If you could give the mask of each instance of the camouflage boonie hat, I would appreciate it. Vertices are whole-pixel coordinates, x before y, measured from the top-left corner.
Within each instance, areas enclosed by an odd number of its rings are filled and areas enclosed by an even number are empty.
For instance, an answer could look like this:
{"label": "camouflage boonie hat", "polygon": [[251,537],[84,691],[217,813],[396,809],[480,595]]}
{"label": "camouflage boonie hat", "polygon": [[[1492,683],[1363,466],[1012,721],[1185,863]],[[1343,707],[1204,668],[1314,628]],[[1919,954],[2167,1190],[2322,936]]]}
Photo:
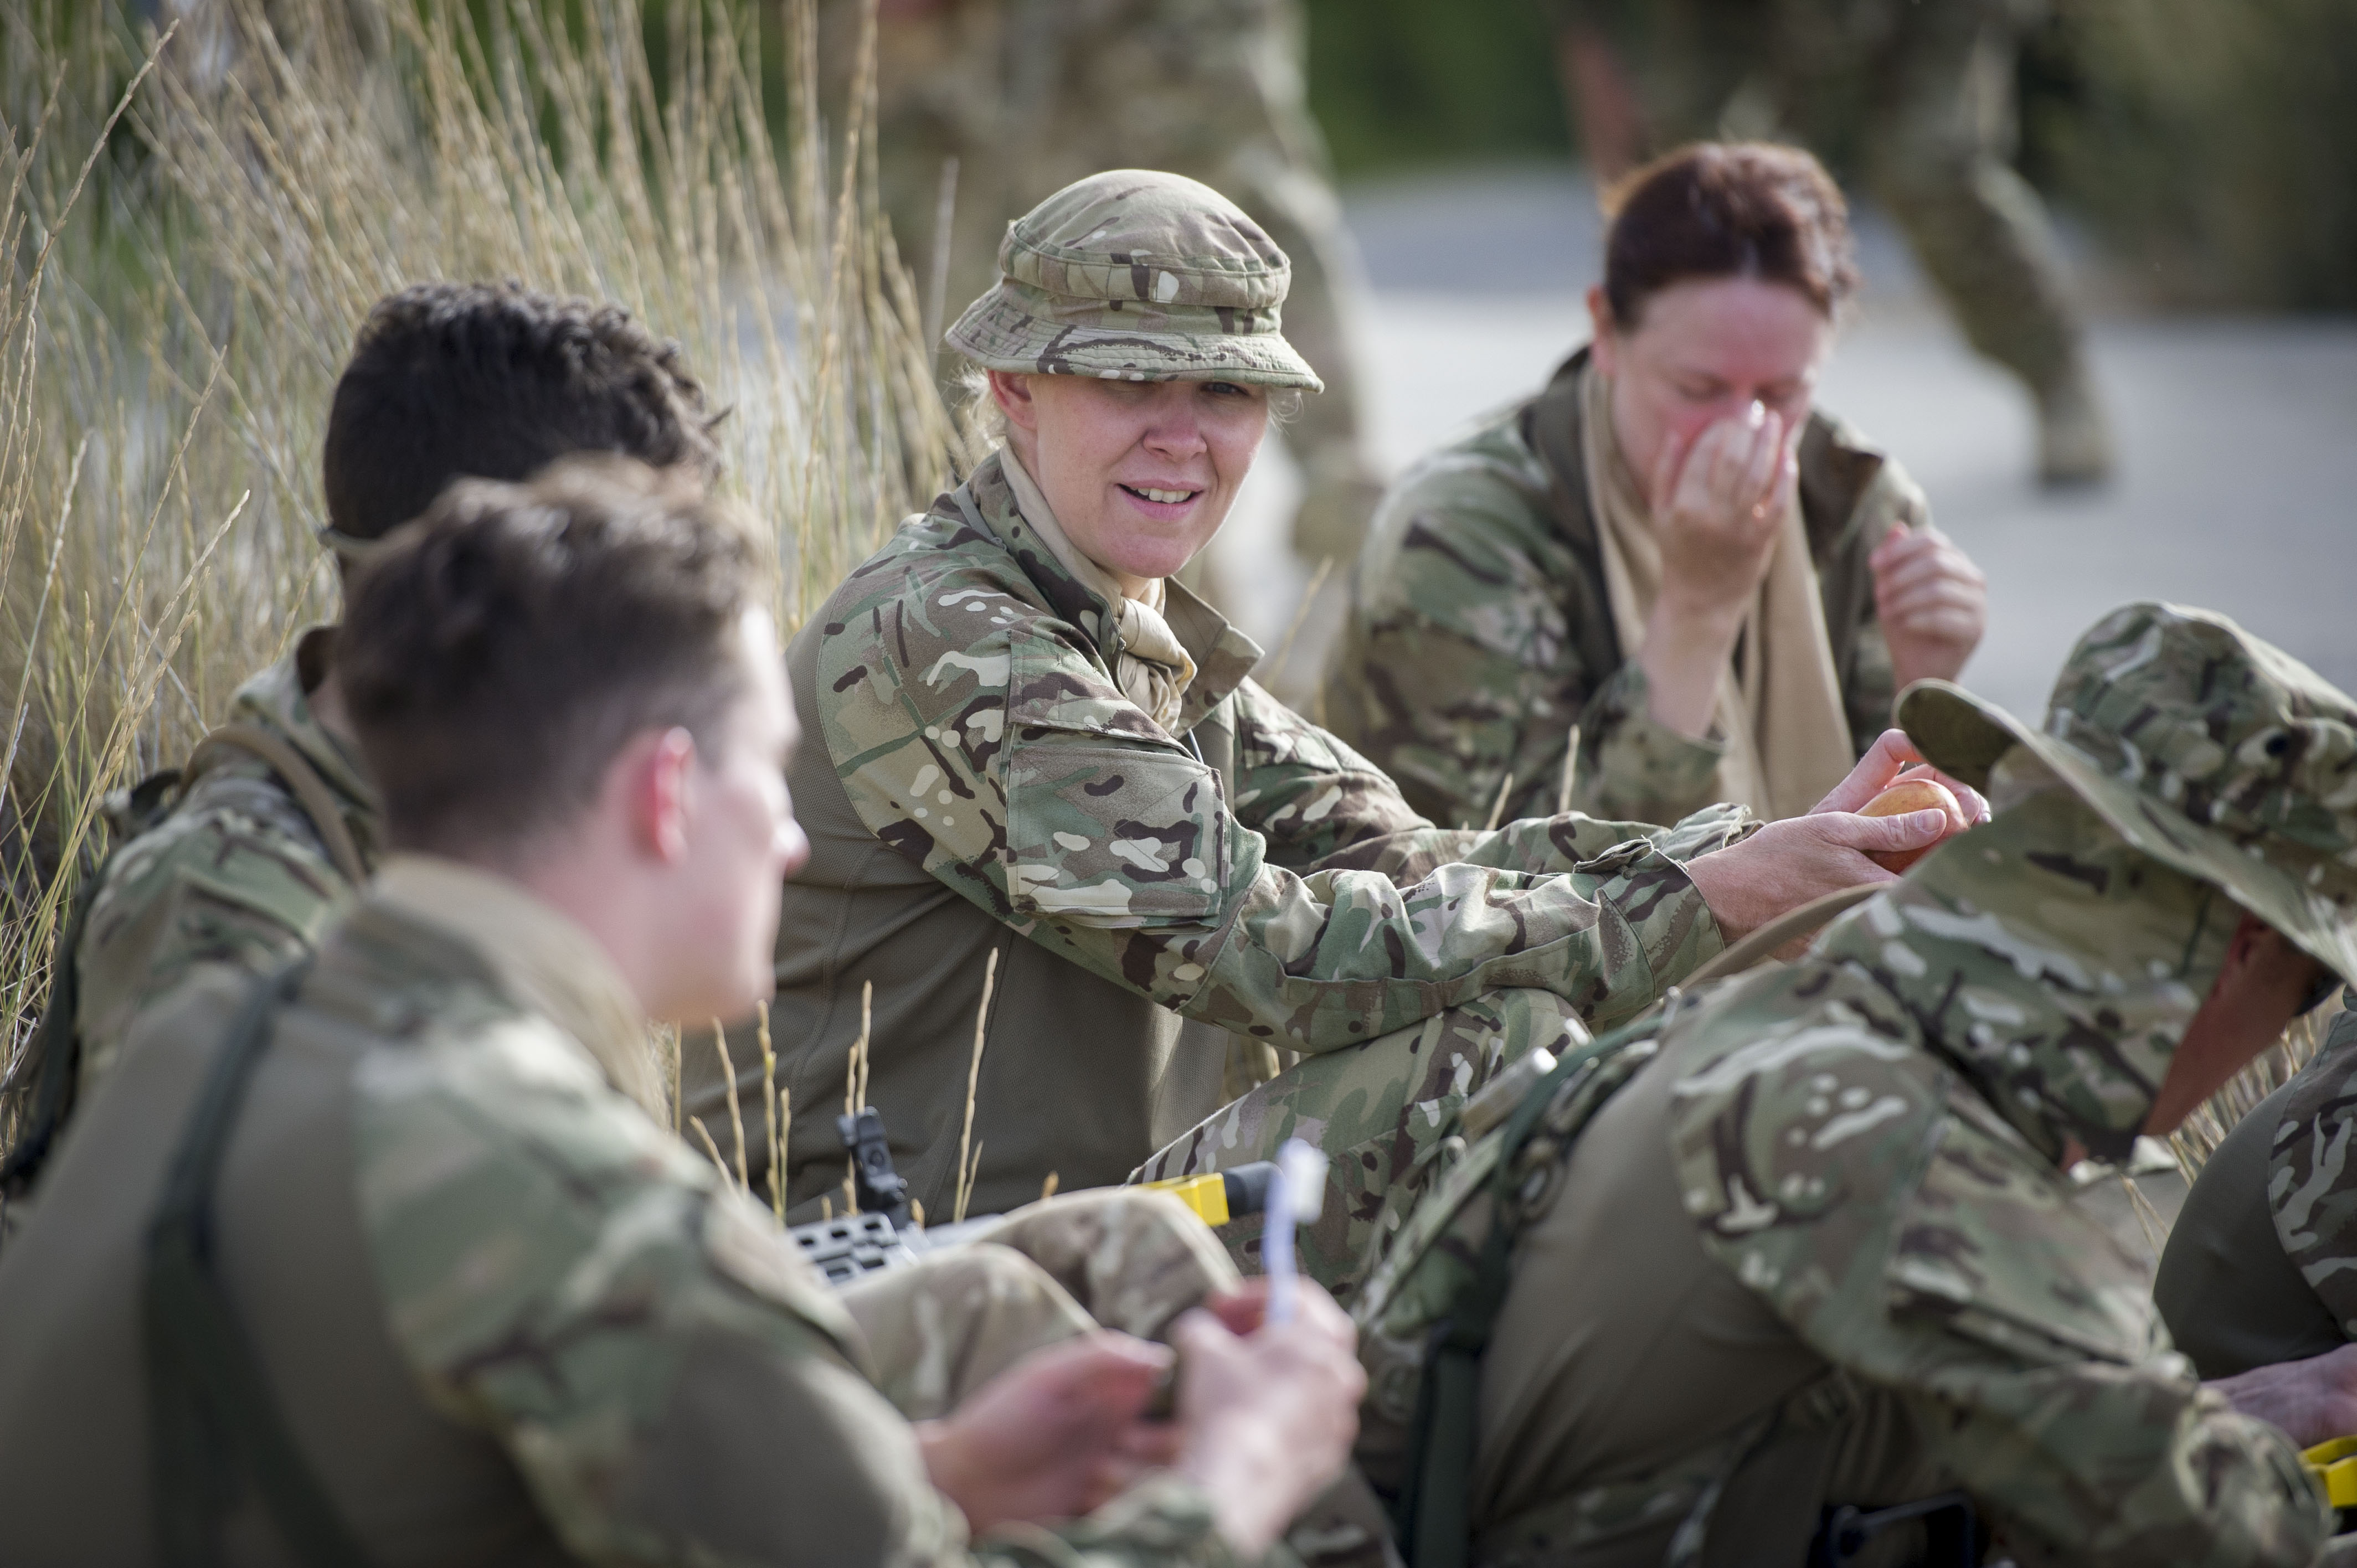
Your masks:
{"label": "camouflage boonie hat", "polygon": [[1289,285],[1290,265],[1283,251],[1239,208],[1208,186],[1165,171],[1117,170],[1094,175],[1065,188],[1010,225],[997,252],[1001,281],[970,306],[944,338],[950,347],[985,369],[1141,381],[1213,379],[1322,390],[1322,382],[1279,332],[1280,308]]}
{"label": "camouflage boonie hat", "polygon": [[1900,697],[1896,720],[1932,763],[1977,789],[2000,757],[2016,743],[2028,746],[2137,850],[2213,886],[2341,976],[2357,983],[2357,702],[2299,662],[2212,612],[2141,602],[2113,611],[2081,639],[2059,675],[2043,734],[1945,681],[1920,681]]}

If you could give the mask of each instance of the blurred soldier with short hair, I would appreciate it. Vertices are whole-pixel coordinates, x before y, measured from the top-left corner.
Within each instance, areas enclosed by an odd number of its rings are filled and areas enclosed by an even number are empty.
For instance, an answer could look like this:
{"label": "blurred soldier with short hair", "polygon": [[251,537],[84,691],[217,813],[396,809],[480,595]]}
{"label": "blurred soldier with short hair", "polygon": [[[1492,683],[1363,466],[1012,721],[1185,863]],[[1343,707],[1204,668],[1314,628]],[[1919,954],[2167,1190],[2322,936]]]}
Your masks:
{"label": "blurred soldier with short hair", "polygon": [[312,955],[261,977],[212,967],[140,1024],[49,1173],[39,1211],[0,1266],[0,1549],[22,1562],[559,1562],[1209,1565],[1254,1557],[1340,1467],[1361,1382],[1339,1310],[1313,1290],[1293,1323],[1258,1326],[1250,1296],[1182,1319],[1176,1425],[1143,1418],[1169,1353],[1118,1335],[1089,1333],[1020,1360],[941,1420],[912,1426],[882,1398],[861,1330],[773,1220],[651,1117],[646,1025],[741,1013],[768,990],[780,879],[807,854],[782,781],[796,727],[748,532],[691,485],[622,459],[578,459],[522,486],[465,482],[388,542],[355,580],[340,673],[350,718],[382,800],[388,858]]}
{"label": "blurred soldier with short hair", "polygon": [[[336,626],[302,631],[287,656],[239,690],[230,714],[177,773],[157,774],[115,803],[118,846],[82,900],[34,1047],[20,1061],[11,1089],[32,1098],[33,1117],[0,1174],[0,1190],[28,1188],[79,1097],[106,1074],[136,1021],[199,963],[231,963],[256,975],[307,950],[381,857],[383,835],[377,796],[342,714]],[[328,543],[345,577],[354,559],[460,477],[520,480],[567,453],[608,450],[707,478],[719,467],[700,384],[681,364],[676,346],[654,338],[622,308],[502,285],[428,284],[391,294],[371,308],[336,389],[322,454]]]}

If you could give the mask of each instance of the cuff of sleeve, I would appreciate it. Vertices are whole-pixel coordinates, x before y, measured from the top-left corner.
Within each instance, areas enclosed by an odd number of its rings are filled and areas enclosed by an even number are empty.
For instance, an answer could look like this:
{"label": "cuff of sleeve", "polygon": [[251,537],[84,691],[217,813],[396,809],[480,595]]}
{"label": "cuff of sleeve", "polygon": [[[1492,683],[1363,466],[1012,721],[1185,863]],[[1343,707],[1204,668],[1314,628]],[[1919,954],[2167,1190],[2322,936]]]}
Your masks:
{"label": "cuff of sleeve", "polygon": [[1598,1033],[1639,1013],[1726,946],[1725,938],[1712,911],[1681,863],[1650,842],[1630,845],[1631,858],[1612,871],[1612,879],[1598,887],[1597,897],[1619,914],[1646,961],[1652,981],[1649,995],[1631,993],[1617,998],[1609,1016],[1601,1009],[1590,1024]]}

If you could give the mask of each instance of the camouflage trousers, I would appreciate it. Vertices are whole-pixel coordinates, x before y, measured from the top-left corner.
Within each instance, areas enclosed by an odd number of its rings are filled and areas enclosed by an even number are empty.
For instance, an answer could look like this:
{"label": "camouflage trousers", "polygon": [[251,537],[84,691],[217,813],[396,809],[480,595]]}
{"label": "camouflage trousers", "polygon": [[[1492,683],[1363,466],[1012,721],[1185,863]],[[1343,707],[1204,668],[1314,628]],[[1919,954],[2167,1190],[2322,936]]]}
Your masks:
{"label": "camouflage trousers", "polygon": [[[1269,1158],[1287,1138],[1298,1137],[1320,1147],[1331,1161],[1320,1218],[1297,1236],[1299,1268],[1344,1301],[1361,1280],[1378,1240],[1399,1224],[1437,1149],[1452,1135],[1456,1111],[1496,1074],[1536,1047],[1558,1048],[1579,1020],[1571,1004],[1545,990],[1501,990],[1363,1045],[1309,1056],[1157,1151],[1130,1179],[1143,1182],[1212,1171]],[[1234,1221],[1216,1233],[1242,1269],[1260,1273],[1261,1220],[1255,1217]]]}
{"label": "camouflage trousers", "polygon": [[883,1393],[911,1421],[942,1417],[992,1378],[1031,1353],[1103,1326],[1152,1340],[1165,1337],[1173,1319],[1211,1294],[1235,1287],[1240,1275],[1211,1231],[1189,1209],[1168,1194],[1106,1188],[1058,1197],[1013,1211],[972,1243],[921,1257],[917,1262],[880,1273],[845,1287],[840,1298],[866,1337]]}

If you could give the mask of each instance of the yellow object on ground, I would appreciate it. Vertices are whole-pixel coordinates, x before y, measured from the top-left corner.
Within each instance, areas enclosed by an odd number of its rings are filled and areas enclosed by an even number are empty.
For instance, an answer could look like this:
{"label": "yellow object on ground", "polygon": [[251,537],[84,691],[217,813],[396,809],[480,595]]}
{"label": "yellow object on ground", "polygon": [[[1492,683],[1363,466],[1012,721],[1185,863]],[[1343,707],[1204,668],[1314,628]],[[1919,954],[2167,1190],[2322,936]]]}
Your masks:
{"label": "yellow object on ground", "polygon": [[1224,1178],[1222,1174],[1214,1172],[1194,1176],[1145,1183],[1146,1188],[1171,1192],[1200,1217],[1207,1225],[1216,1228],[1226,1224],[1231,1218]]}
{"label": "yellow object on ground", "polygon": [[2323,1480],[2331,1506],[2337,1509],[2357,1507],[2357,1434],[2331,1439],[2305,1450],[2302,1458]]}

